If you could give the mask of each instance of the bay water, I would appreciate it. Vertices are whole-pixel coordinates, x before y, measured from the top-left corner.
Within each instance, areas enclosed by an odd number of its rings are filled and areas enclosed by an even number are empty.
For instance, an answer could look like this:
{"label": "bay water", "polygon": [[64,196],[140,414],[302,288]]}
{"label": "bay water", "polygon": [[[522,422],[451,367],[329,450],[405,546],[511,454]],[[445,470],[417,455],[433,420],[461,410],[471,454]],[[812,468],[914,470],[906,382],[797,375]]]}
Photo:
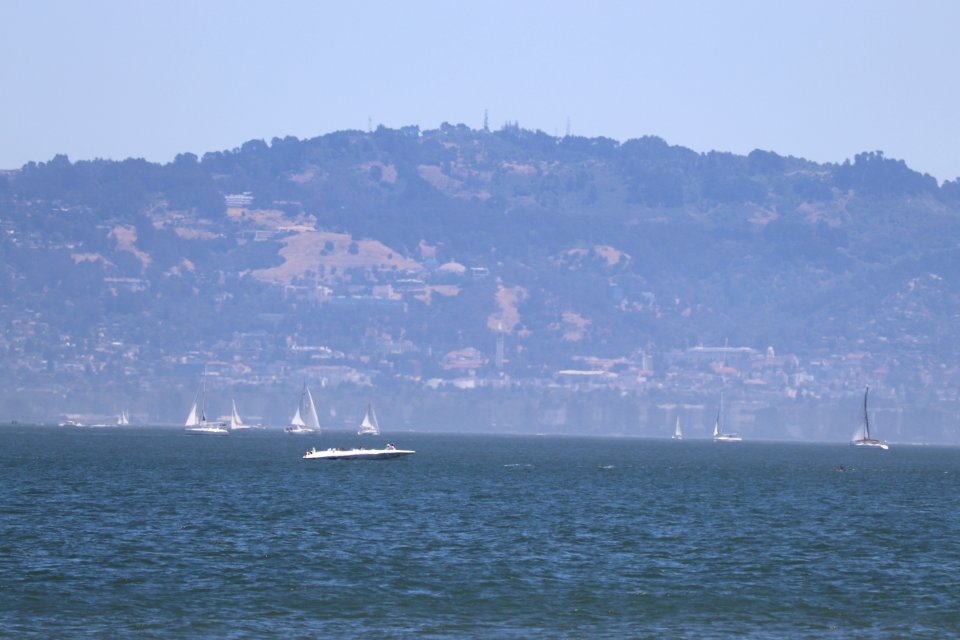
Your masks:
{"label": "bay water", "polygon": [[[0,638],[37,638],[940,638],[960,635],[960,448],[895,446],[888,451],[854,449],[848,445],[409,433],[364,440],[347,432],[300,438],[268,430],[208,438],[162,428],[88,429],[0,426]],[[409,458],[380,461],[307,461],[299,456],[308,447],[381,445],[390,440],[418,452]]]}

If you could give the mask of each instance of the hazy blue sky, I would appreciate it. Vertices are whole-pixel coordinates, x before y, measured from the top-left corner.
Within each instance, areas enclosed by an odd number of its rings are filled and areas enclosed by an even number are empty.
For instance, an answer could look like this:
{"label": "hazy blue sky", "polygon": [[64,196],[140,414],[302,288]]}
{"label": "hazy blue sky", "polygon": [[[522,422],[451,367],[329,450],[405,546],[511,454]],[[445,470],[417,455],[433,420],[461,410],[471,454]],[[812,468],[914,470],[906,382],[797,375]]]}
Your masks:
{"label": "hazy blue sky", "polygon": [[436,127],[445,121],[480,128],[486,108],[493,128],[514,120],[524,127],[563,135],[568,117],[573,134],[625,139],[653,134],[702,152],[713,149],[743,153],[759,148],[816,160],[840,162],[863,150],[880,150],[942,180],[960,177],[960,87],[955,76],[960,58],[960,1],[852,1],[636,2],[492,1],[461,2],[171,1],[98,1],[0,0],[0,169],[65,153],[72,159],[141,157],[165,163],[184,150],[196,153],[233,148],[250,139],[294,136],[305,138],[343,129],[366,129],[368,125]]}

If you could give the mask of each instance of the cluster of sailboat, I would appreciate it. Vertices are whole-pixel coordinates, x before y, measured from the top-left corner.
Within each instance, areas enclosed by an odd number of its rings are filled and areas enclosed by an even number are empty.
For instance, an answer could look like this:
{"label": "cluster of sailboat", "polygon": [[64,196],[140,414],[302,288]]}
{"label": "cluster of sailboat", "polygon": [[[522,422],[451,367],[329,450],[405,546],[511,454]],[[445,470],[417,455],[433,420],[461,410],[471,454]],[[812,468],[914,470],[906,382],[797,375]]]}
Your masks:
{"label": "cluster of sailboat", "polygon": [[[723,397],[721,393],[720,401],[713,429],[712,439],[716,442],[739,442],[743,440],[739,433],[732,433],[723,431]],[[684,438],[679,416],[677,416],[672,440],[683,440]]]}
{"label": "cluster of sailboat", "polygon": [[[245,423],[240,416],[235,401],[232,401],[232,409],[229,421],[208,419],[205,408],[205,387],[201,384],[184,424],[184,430],[189,433],[201,434],[226,435],[232,431],[263,427],[259,425],[250,425]],[[321,432],[320,420],[313,397],[308,387],[304,383],[299,401],[289,425],[284,428],[284,432],[295,435],[315,435]],[[359,426],[358,435],[380,435],[380,429],[372,403],[368,403],[367,411]]]}
{"label": "cluster of sailboat", "polygon": [[[851,446],[874,448],[885,450],[889,449],[889,445],[885,442],[871,436],[868,410],[867,405],[869,390],[867,385],[864,396],[862,421],[855,432],[850,442]],[[712,439],[716,442],[739,442],[743,439],[739,433],[731,433],[723,431],[723,397],[721,393],[719,406],[713,429]],[[683,440],[684,438],[679,416],[677,416],[673,436],[673,440]]]}
{"label": "cluster of sailboat", "polygon": [[[232,411],[230,421],[211,421],[206,417],[205,406],[205,386],[202,382],[192,405],[184,426],[186,432],[201,435],[227,435],[236,430],[262,427],[253,427],[244,423],[238,413],[235,401],[232,402]],[[385,459],[406,456],[416,452],[412,450],[399,449],[391,442],[381,449],[359,448],[329,448],[323,451],[312,448],[304,453],[303,459]],[[287,434],[300,435],[318,435],[322,432],[320,422],[313,396],[304,382],[298,404],[289,425],[284,430]],[[380,427],[372,403],[368,403],[367,409],[358,429],[358,435],[380,436]]]}
{"label": "cluster of sailboat", "polygon": [[[264,427],[257,425],[249,425],[242,420],[237,409],[236,402],[232,400],[232,409],[229,421],[208,419],[205,410],[205,386],[202,382],[185,422],[184,429],[187,433],[203,435],[228,435],[233,431]],[[289,425],[284,430],[287,434],[300,435],[317,435],[321,433],[320,421],[312,394],[304,382],[298,404]],[[303,459],[373,459],[398,457],[415,453],[411,450],[398,449],[391,443],[380,449],[369,449],[365,448],[317,450],[313,448],[305,452]],[[869,385],[864,392],[862,420],[850,442],[850,446],[888,450],[889,444],[871,435],[868,407]],[[712,438],[714,442],[742,442],[741,434],[724,431],[723,424],[723,398],[722,393],[713,429]],[[381,431],[372,403],[368,403],[367,409],[357,431],[358,435],[380,436]],[[677,416],[672,439],[683,441],[684,437],[679,416]],[[117,427],[130,424],[128,412],[122,411],[116,421]],[[67,420],[60,426],[84,426],[76,422]],[[90,426],[112,426],[103,424]]]}
{"label": "cluster of sailboat", "polygon": [[[233,431],[264,427],[257,425],[250,425],[244,422],[239,414],[235,400],[232,400],[231,415],[229,421],[221,420],[211,420],[207,418],[205,407],[205,385],[203,382],[196,395],[184,425],[184,432],[201,435],[228,435]],[[315,434],[320,432],[320,426],[319,419],[312,396],[308,388],[304,385],[300,400],[289,427],[285,428],[285,432],[295,434]]]}
{"label": "cluster of sailboat", "polygon": [[129,415],[125,409],[117,417],[115,423],[106,423],[84,424],[76,420],[68,419],[62,422],[58,423],[58,426],[65,427],[89,427],[98,428],[120,426],[126,426],[130,425]]}

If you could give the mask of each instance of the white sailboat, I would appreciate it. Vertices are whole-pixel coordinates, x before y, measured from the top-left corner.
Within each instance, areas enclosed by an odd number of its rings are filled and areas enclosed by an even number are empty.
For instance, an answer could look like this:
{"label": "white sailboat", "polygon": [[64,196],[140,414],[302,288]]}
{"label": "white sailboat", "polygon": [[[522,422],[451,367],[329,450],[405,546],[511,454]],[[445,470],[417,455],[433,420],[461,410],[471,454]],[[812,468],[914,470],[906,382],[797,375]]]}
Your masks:
{"label": "white sailboat", "polygon": [[740,442],[742,439],[740,435],[735,433],[723,433],[722,426],[723,402],[723,396],[721,392],[720,398],[720,402],[713,432],[713,440],[716,442]]}
{"label": "white sailboat", "polygon": [[117,419],[116,424],[119,426],[126,426],[130,424],[129,420],[129,416],[126,410],[123,410]]}
{"label": "white sailboat", "polygon": [[863,411],[863,418],[862,422],[855,432],[850,442],[851,446],[878,448],[884,450],[890,449],[888,444],[878,439],[871,437],[869,419],[867,405],[869,386],[867,386],[864,394]]}
{"label": "white sailboat", "polygon": [[320,433],[321,429],[318,416],[312,396],[304,382],[299,404],[291,421],[291,425],[283,430],[287,433],[294,434],[315,434]]}
{"label": "white sailboat", "polygon": [[358,435],[380,435],[380,429],[375,412],[372,406],[372,402],[368,402],[368,407],[365,415],[361,423],[358,431]]}
{"label": "white sailboat", "polygon": [[235,400],[232,400],[232,411],[229,425],[231,430],[240,430],[249,429],[252,427],[244,423],[240,417],[236,405]]}
{"label": "white sailboat", "polygon": [[683,440],[683,435],[680,422],[679,414],[676,419],[675,427],[674,432],[672,438],[676,440]]}
{"label": "white sailboat", "polygon": [[198,391],[191,409],[185,422],[184,430],[188,433],[202,435],[228,435],[229,431],[227,430],[224,422],[216,421],[208,421],[205,412],[205,372],[204,378]]}

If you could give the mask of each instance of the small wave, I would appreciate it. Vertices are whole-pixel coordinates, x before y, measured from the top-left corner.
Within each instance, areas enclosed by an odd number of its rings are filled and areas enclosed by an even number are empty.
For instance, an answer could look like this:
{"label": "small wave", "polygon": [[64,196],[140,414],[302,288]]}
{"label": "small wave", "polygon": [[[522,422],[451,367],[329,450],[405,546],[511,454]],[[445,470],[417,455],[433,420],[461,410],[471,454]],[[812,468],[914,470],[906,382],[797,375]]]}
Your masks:
{"label": "small wave", "polygon": [[531,468],[534,466],[528,463],[512,463],[502,465],[506,468]]}

